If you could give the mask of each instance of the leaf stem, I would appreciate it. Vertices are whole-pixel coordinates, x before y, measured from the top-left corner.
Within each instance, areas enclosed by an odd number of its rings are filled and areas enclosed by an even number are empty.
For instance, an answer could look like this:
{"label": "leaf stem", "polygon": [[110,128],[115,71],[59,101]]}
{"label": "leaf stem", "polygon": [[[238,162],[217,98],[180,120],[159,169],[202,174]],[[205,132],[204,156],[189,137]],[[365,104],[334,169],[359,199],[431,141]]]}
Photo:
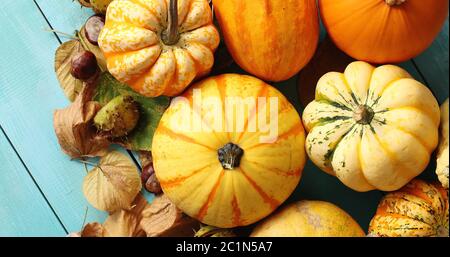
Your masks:
{"label": "leaf stem", "polygon": [[85,225],[87,219],[88,209],[89,209],[87,205],[85,208],[85,212],[82,224],[80,231],[82,231]]}
{"label": "leaf stem", "polygon": [[67,33],[52,29],[47,29],[49,28],[45,29],[45,31],[50,32],[52,32],[63,36],[71,39],[77,40],[78,38],[73,35]]}

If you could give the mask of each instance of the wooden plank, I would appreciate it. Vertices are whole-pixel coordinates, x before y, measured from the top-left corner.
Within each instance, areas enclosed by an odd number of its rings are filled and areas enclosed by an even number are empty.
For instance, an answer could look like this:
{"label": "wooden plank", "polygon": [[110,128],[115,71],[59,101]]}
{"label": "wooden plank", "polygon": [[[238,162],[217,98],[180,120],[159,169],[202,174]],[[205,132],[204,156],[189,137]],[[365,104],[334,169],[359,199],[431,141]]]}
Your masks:
{"label": "wooden plank", "polygon": [[428,49],[413,60],[428,84],[441,104],[449,95],[449,22],[447,17],[447,19],[440,34]]}
{"label": "wooden plank", "polygon": [[[0,61],[0,123],[48,200],[68,231],[78,231],[83,221],[85,209],[88,204],[81,193],[81,185],[85,172],[82,165],[69,159],[66,155],[62,153],[56,139],[53,127],[53,113],[55,109],[66,107],[69,103],[65,98],[58,84],[53,70],[54,52],[59,44],[53,34],[43,31],[48,25],[36,6],[32,1],[25,1],[5,0],[0,7],[0,24],[2,24],[2,33],[8,37],[2,37],[2,46],[0,50],[0,55],[4,61]],[[88,214],[87,221],[102,220],[106,217],[106,213],[97,211],[91,208]]]}
{"label": "wooden plank", "polygon": [[[59,31],[70,34],[74,34],[74,30],[79,30],[84,24],[88,17],[89,17],[95,13],[89,8],[82,7],[77,1],[62,0],[35,0],[41,10],[54,30]],[[59,39],[63,42],[71,39],[58,34]]]}
{"label": "wooden plank", "polygon": [[6,138],[0,129],[0,206],[0,236],[62,236],[66,234],[64,229],[34,182]]}

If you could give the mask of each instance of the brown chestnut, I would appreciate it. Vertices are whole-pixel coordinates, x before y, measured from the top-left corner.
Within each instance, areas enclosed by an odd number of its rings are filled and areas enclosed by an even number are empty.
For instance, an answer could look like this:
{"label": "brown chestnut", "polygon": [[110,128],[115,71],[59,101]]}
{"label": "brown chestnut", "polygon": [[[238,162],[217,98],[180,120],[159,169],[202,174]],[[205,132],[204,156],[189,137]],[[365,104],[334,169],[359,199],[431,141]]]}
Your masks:
{"label": "brown chestnut", "polygon": [[93,77],[97,72],[98,68],[97,61],[96,57],[92,52],[83,50],[72,57],[71,64],[71,69],[70,71],[72,76],[80,80],[85,81]]}
{"label": "brown chestnut", "polygon": [[88,18],[88,19],[85,24],[85,35],[87,39],[91,44],[98,45],[98,38],[100,33],[104,26],[105,20],[103,16],[101,15],[95,15]]}

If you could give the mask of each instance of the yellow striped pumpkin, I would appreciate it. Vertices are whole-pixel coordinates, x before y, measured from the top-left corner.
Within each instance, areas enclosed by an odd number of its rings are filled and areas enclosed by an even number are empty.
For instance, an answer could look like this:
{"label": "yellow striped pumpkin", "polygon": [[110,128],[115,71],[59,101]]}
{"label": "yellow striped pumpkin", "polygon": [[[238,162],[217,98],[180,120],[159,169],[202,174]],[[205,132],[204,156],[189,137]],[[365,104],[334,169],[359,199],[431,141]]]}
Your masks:
{"label": "yellow striped pumpkin", "polygon": [[357,191],[367,191],[377,189],[385,191],[393,191],[399,189],[423,171],[429,163],[430,156],[438,144],[438,128],[440,121],[440,112],[438,103],[432,93],[426,86],[415,80],[405,71],[397,66],[387,65],[376,68],[365,62],[354,62],[348,65],[344,73],[330,72],[324,75],[319,81],[316,88],[315,100],[306,107],[303,114],[304,125],[309,132],[306,141],[307,152],[313,162],[320,168],[329,174],[334,175],[347,186]]}
{"label": "yellow striped pumpkin", "polygon": [[262,79],[269,81],[281,81],[286,80],[298,73],[311,59],[317,46],[319,37],[319,24],[318,13],[315,0],[293,0],[289,1],[273,0],[244,1],[240,0],[213,0],[214,10],[227,47],[237,64],[248,72]]}
{"label": "yellow striped pumpkin", "polygon": [[[260,80],[250,76],[231,74],[227,74],[209,78],[196,84],[183,94],[186,100],[173,102],[164,114],[155,133],[153,141],[153,157],[155,172],[164,192],[182,211],[206,224],[218,227],[227,228],[252,224],[268,215],[284,202],[297,186],[305,163],[304,143],[305,137],[304,130],[298,112],[279,91]],[[261,136],[267,134],[259,129],[252,129],[253,122],[270,119],[269,108],[264,112],[264,106],[277,108],[277,135],[270,141],[261,141]],[[204,126],[202,130],[180,130],[177,121],[186,117],[203,118]],[[241,97],[251,101],[263,100],[256,105],[241,109],[236,105],[227,105],[235,97]],[[206,103],[219,103],[220,113],[207,114],[212,107]],[[197,108],[199,99],[203,101],[201,108]],[[216,121],[221,121],[221,125],[215,127]],[[244,114],[240,118],[232,113]],[[273,103],[269,99],[276,99],[277,103]],[[231,115],[224,114],[224,110]]]}
{"label": "yellow striped pumpkin", "polygon": [[218,45],[220,40],[218,32],[212,23],[212,13],[207,0],[115,0],[109,4],[106,15],[105,25],[99,36],[99,45],[106,58],[108,71],[118,80],[129,85],[135,91],[145,96],[152,97],[161,95],[174,96],[179,94],[195,79],[208,74],[213,65],[214,61],[213,53]]}
{"label": "yellow striped pumpkin", "polygon": [[370,224],[369,229],[369,235],[373,236],[402,237],[407,237],[418,236],[422,237],[439,236],[449,236],[449,213],[448,190],[445,190],[442,186],[437,183],[428,183],[421,180],[415,179],[398,191],[390,193],[383,198],[379,204],[377,211]]}

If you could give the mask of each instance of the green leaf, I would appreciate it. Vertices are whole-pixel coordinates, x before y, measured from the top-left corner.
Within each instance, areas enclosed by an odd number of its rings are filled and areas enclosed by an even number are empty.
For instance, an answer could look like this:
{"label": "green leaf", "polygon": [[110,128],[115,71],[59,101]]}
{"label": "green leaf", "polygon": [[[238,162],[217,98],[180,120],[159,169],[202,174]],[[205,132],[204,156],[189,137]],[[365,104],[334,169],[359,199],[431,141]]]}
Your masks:
{"label": "green leaf", "polygon": [[141,95],[135,92],[126,85],[116,80],[111,74],[105,72],[101,74],[93,100],[97,101],[102,105],[104,105],[118,95],[131,95],[140,105],[141,112],[139,121],[136,127],[126,138],[123,143],[126,148],[136,151],[151,151],[153,135],[164,112],[170,104],[170,98],[162,96],[155,98],[149,98]]}

